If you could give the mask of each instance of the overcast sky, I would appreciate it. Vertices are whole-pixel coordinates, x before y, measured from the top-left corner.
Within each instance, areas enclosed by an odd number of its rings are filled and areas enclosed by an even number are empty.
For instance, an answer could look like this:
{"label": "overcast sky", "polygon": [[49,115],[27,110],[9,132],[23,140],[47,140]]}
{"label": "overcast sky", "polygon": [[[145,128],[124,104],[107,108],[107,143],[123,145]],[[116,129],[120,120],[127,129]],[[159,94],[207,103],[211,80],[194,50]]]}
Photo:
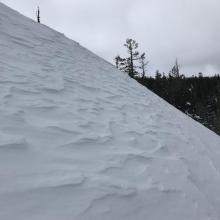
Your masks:
{"label": "overcast sky", "polygon": [[41,18],[43,23],[63,33],[70,38],[78,42],[104,58],[112,62],[113,58],[118,54],[124,55],[125,51],[123,44],[126,38],[134,38],[140,44],[140,51],[146,52],[150,63],[147,71],[153,75],[157,68],[162,72],[168,72],[171,68],[177,56],[181,67],[181,72],[185,74],[195,74],[201,71],[207,74],[211,74],[220,73],[220,0],[60,0],[0,0],[7,5],[17,10],[23,14],[34,19],[36,7],[39,5],[41,9]]}

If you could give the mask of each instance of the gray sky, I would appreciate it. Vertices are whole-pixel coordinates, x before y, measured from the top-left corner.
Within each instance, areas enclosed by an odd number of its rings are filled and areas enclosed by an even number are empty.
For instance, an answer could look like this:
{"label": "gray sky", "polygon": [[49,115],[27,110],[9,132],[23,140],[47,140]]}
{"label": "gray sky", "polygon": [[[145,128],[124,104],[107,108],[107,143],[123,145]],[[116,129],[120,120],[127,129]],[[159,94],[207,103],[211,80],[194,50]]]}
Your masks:
{"label": "gray sky", "polygon": [[140,51],[145,51],[150,61],[148,72],[153,74],[157,68],[162,72],[168,72],[171,68],[177,56],[183,73],[195,74],[201,71],[207,74],[211,74],[220,73],[220,0],[61,0],[0,0],[7,5],[17,10],[27,16],[35,19],[35,11],[38,4],[41,9],[42,24],[43,23],[63,33],[99,55],[112,62],[113,58],[118,54],[124,55],[126,50],[123,45],[126,38],[134,38],[140,45]]}

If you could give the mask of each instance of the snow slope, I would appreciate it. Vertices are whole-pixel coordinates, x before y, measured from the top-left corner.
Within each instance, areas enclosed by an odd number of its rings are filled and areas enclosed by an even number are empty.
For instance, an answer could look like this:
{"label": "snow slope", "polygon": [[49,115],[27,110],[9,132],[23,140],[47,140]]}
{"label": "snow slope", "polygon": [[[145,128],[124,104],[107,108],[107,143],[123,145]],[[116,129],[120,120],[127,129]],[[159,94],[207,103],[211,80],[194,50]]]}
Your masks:
{"label": "snow slope", "polygon": [[43,25],[34,22],[0,3],[0,220],[124,220],[220,220],[220,138],[206,128],[195,122],[125,75],[116,70],[113,66],[73,41]]}

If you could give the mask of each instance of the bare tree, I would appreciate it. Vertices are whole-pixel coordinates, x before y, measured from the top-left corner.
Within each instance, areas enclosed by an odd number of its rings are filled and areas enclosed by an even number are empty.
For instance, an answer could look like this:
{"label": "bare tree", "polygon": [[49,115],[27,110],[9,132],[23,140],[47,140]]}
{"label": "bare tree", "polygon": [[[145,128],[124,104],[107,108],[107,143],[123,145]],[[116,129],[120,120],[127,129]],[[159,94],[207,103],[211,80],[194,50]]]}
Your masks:
{"label": "bare tree", "polygon": [[144,78],[146,74],[146,67],[149,63],[149,61],[146,61],[146,54],[144,53],[142,53],[139,59],[140,65],[140,67],[139,67],[142,71],[142,78]]}
{"label": "bare tree", "polygon": [[42,23],[40,21],[40,10],[38,6],[36,13],[37,21],[38,23]]}

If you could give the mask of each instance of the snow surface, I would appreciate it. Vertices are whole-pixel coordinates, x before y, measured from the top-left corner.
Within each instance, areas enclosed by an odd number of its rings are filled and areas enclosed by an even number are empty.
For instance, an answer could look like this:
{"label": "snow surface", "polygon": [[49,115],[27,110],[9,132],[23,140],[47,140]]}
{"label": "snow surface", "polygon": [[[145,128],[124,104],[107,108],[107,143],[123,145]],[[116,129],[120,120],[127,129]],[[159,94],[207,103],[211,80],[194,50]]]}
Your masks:
{"label": "snow surface", "polygon": [[177,110],[127,76],[119,72],[110,64],[63,35],[41,24],[36,23],[0,3],[0,220],[124,220],[220,220],[220,138],[216,135]]}

